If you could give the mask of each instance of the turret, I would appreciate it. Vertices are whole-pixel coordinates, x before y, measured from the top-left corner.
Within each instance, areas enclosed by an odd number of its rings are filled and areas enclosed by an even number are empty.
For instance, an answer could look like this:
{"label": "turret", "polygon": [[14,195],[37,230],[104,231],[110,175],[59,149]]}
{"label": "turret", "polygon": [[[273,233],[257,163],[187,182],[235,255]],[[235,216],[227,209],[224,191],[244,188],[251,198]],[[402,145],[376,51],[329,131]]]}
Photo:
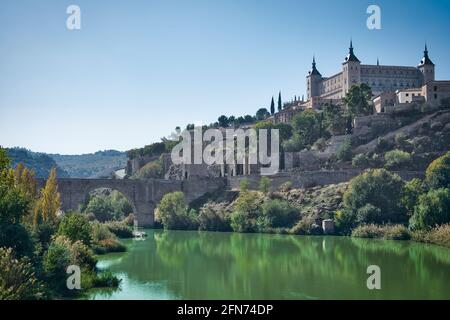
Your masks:
{"label": "turret", "polygon": [[425,84],[429,82],[430,81],[434,81],[435,79],[435,66],[434,64],[429,57],[428,52],[427,45],[425,44],[424,56],[423,57],[418,67],[421,72],[423,76],[423,84]]}
{"label": "turret", "polygon": [[361,74],[360,65],[361,63],[354,53],[353,45],[351,40],[350,42],[349,52],[345,59],[343,65],[343,82],[344,80],[343,89],[343,95],[345,95],[353,85],[358,85],[361,81]]}
{"label": "turret", "polygon": [[322,76],[318,70],[317,71],[315,57],[313,57],[312,65],[312,69],[308,72],[307,81],[307,96],[308,100],[312,98],[320,95],[320,83],[322,79]]}

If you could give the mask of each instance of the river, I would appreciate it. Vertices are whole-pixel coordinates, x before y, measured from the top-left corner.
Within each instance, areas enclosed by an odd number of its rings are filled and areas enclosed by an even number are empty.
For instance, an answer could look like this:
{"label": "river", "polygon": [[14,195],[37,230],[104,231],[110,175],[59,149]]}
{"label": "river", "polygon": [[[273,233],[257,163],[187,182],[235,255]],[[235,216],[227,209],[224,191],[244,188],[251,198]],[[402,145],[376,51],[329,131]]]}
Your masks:
{"label": "river", "polygon": [[[100,289],[91,291],[87,298],[92,299],[315,299],[450,299],[450,249],[408,241],[394,241],[359,239],[344,237],[315,237],[282,235],[146,230],[148,238],[144,240],[123,240],[129,249],[126,253],[101,256],[98,265],[100,269],[113,271],[122,281],[120,288],[113,291]],[[367,267],[371,265],[378,265],[381,271],[381,290],[369,290],[366,283],[368,276]]]}

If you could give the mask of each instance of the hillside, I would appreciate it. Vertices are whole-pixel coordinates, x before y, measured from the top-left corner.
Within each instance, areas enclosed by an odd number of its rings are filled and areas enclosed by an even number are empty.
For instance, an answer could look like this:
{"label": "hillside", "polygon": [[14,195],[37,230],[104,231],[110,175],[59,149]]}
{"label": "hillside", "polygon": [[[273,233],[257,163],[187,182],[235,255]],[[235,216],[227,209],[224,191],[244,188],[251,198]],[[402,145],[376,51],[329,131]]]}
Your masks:
{"label": "hillside", "polygon": [[45,153],[41,153],[33,152],[29,150],[22,148],[11,148],[7,149],[8,155],[11,159],[13,167],[16,167],[18,163],[23,163],[27,167],[33,169],[36,173],[36,177],[41,178],[49,177],[48,176],[52,168],[56,167],[58,177],[69,177],[68,173],[60,167],[58,165],[54,159]]}
{"label": "hillside", "polygon": [[58,166],[68,173],[69,176],[75,178],[92,178],[109,177],[113,171],[126,167],[127,157],[126,153],[113,150],[106,150],[89,154],[75,155],[71,155],[49,154],[56,162]]}

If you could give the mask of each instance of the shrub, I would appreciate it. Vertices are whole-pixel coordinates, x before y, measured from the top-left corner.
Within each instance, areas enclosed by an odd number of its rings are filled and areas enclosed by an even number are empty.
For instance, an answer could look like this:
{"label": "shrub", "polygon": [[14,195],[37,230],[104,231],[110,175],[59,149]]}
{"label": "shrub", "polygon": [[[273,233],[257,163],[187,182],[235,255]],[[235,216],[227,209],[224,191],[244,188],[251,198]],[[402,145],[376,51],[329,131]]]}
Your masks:
{"label": "shrub", "polygon": [[396,149],[388,152],[385,155],[385,167],[389,169],[397,169],[404,166],[409,165],[411,162],[411,155],[407,152]]}
{"label": "shrub", "polygon": [[26,227],[21,224],[13,224],[9,225],[0,225],[0,246],[3,247],[12,248],[16,256],[19,257],[27,256],[30,257],[33,255],[34,247],[34,242],[32,236],[30,232]]}
{"label": "shrub", "polygon": [[410,220],[410,226],[412,230],[422,229],[439,226],[450,222],[450,189],[439,189],[435,190],[431,190],[426,194],[420,195],[418,203],[414,210],[414,214]]}
{"label": "shrub", "polygon": [[96,254],[104,254],[110,252],[122,252],[126,251],[126,247],[118,241],[117,237],[111,232],[109,230],[107,226],[98,222],[91,223],[92,229],[92,238],[93,248]]}
{"label": "shrub", "polygon": [[63,243],[59,242],[52,242],[49,247],[44,256],[43,261],[43,265],[44,271],[47,279],[46,283],[47,282],[52,291],[57,294],[61,294],[67,291],[66,282],[67,275],[66,272],[68,266],[71,265],[71,255],[70,248]]}
{"label": "shrub", "polygon": [[357,224],[356,219],[356,213],[352,212],[353,211],[346,209],[342,209],[344,210],[337,210],[334,215],[335,227],[336,230],[338,234],[348,235],[351,231]]}
{"label": "shrub", "polygon": [[118,279],[112,272],[108,271],[104,271],[97,275],[93,281],[93,287],[100,288],[117,288],[120,284],[121,280]]}
{"label": "shrub", "polygon": [[431,243],[443,246],[450,248],[450,224],[446,224],[435,228],[427,230],[420,230],[413,233],[413,240],[423,242]]}
{"label": "shrub", "polygon": [[64,216],[60,223],[57,234],[65,236],[74,243],[79,240],[83,242],[85,245],[90,246],[92,241],[92,229],[91,225],[85,215],[76,213],[72,213]]}
{"label": "shrub", "polygon": [[369,166],[370,162],[368,157],[364,154],[357,154],[352,160],[352,166],[355,167],[362,168],[366,168]]}
{"label": "shrub", "polygon": [[290,233],[298,235],[320,235],[322,234],[322,230],[320,226],[319,226],[315,223],[315,219],[311,217],[303,217],[292,229],[291,227]]}
{"label": "shrub", "polygon": [[378,153],[382,153],[388,151],[390,148],[391,150],[392,145],[390,142],[382,138],[378,138],[377,140],[377,144],[375,148],[375,151]]}
{"label": "shrub", "polygon": [[[365,172],[351,180],[348,188],[344,195],[344,208],[356,215],[358,220],[368,223],[376,223],[380,224],[389,223],[404,223],[408,219],[405,208],[401,206],[401,191],[404,184],[400,177],[383,169],[373,169]],[[379,214],[375,214],[373,207],[379,209]],[[371,216],[375,220],[369,220]],[[371,205],[371,207],[366,206]]]}
{"label": "shrub", "polygon": [[286,201],[275,199],[277,200],[270,200],[263,204],[262,209],[262,216],[259,217],[260,223],[259,221],[260,232],[270,228],[291,228],[296,221],[298,220],[299,216],[299,212],[296,208],[292,206]]}
{"label": "shrub", "polygon": [[124,222],[111,221],[106,223],[105,223],[109,231],[113,233],[115,235],[120,238],[132,238],[133,236],[133,232],[132,228],[125,224]]}
{"label": "shrub", "polygon": [[242,179],[240,182],[240,190],[241,192],[245,192],[249,190],[249,183],[248,179]]}
{"label": "shrub", "polygon": [[281,185],[280,184],[279,190],[282,192],[289,192],[292,188],[293,185],[291,181],[288,181],[286,182]]}
{"label": "shrub", "polygon": [[0,300],[32,300],[44,298],[44,292],[42,284],[39,283],[34,272],[33,267],[29,259],[27,257],[18,259],[15,257],[11,248],[0,248]]}
{"label": "shrub", "polygon": [[447,152],[446,154],[433,161],[429,166],[426,171],[426,176],[425,181],[428,186],[435,189],[442,188],[450,188],[450,152]]}
{"label": "shrub", "polygon": [[271,181],[268,177],[264,176],[262,177],[261,178],[259,184],[259,188],[262,193],[267,194],[270,190]]}
{"label": "shrub", "polygon": [[253,232],[257,231],[257,219],[261,211],[261,207],[257,197],[257,193],[253,192],[245,192],[240,194],[240,196],[236,200],[234,204],[233,211],[231,215],[231,225],[234,231],[239,232]]}
{"label": "shrub", "polygon": [[205,205],[201,208],[198,216],[199,226],[199,230],[210,231],[232,231],[230,220],[230,215],[222,207],[218,207],[211,203]]}
{"label": "shrub", "polygon": [[346,139],[341,145],[338,149],[337,154],[337,156],[338,160],[343,161],[348,161],[352,160],[352,148],[351,141],[350,139]]}
{"label": "shrub", "polygon": [[163,170],[161,161],[160,160],[156,160],[150,162],[146,164],[137,172],[132,176],[132,179],[143,179],[162,178],[163,174]]}
{"label": "shrub", "polygon": [[157,215],[156,217],[159,222],[161,222],[165,229],[174,230],[181,230],[196,229],[198,225],[197,219],[195,211],[189,211],[187,206],[185,202],[184,196],[182,192],[174,192],[165,195],[162,199],[160,203],[157,208]]}
{"label": "shrub", "polygon": [[102,222],[113,220],[120,220],[125,216],[133,212],[133,209],[127,198],[123,196],[120,192],[114,190],[107,194],[102,194],[93,196],[89,201],[84,211],[86,213],[93,213],[96,219]]}
{"label": "shrub", "polygon": [[404,146],[407,142],[407,135],[405,133],[401,132],[395,135],[395,141],[396,145],[400,147]]}
{"label": "shrub", "polygon": [[411,234],[405,226],[401,225],[383,225],[385,226],[379,225],[370,224],[364,225],[359,226],[352,231],[352,237],[367,238],[380,238],[388,240],[407,240],[411,239]]}

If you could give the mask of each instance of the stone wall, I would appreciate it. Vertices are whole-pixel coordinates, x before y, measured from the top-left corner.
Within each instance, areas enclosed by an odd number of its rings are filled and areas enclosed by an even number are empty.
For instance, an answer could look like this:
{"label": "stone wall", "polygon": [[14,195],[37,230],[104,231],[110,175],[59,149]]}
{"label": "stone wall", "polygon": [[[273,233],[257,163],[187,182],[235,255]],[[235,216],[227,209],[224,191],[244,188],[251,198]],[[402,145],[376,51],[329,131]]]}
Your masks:
{"label": "stone wall", "polygon": [[[353,169],[355,170],[327,171],[313,171],[289,173],[282,173],[271,176],[267,176],[271,181],[271,186],[272,190],[279,188],[283,183],[290,182],[292,183],[293,188],[306,188],[316,186],[320,186],[340,183],[348,181],[362,172],[362,170]],[[258,189],[261,176],[257,175],[252,175],[248,176],[227,177],[227,187],[230,189],[239,189],[241,181],[245,179],[249,182],[250,189]],[[406,181],[412,180],[414,178],[423,178],[423,172],[405,171],[395,172]]]}

